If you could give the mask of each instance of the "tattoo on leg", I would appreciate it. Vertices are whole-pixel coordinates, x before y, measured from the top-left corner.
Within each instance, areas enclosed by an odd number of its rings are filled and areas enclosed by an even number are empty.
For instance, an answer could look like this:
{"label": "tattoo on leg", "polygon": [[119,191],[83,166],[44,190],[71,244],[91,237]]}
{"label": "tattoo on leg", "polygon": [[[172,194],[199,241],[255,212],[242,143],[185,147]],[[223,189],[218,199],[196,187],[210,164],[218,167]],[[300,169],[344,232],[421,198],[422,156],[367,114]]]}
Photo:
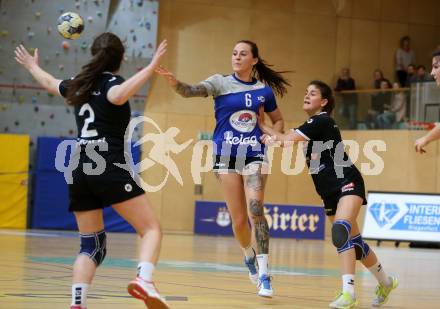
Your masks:
{"label": "tattoo on leg", "polygon": [[261,173],[261,169],[258,169],[255,174],[249,175],[246,178],[246,186],[249,188],[254,190],[255,191],[262,191],[264,188],[264,181],[263,176]]}
{"label": "tattoo on leg", "polygon": [[255,233],[255,237],[257,245],[257,253],[262,254],[268,254],[269,248],[269,229],[267,221],[264,215],[264,209],[263,205],[261,201],[255,199],[251,199],[249,203],[250,212],[252,216],[252,219],[254,223]]}
{"label": "tattoo on leg", "polygon": [[208,92],[206,88],[206,87],[201,84],[193,85],[189,85],[185,83],[178,81],[177,85],[175,87],[175,91],[183,97],[206,97],[208,96]]}
{"label": "tattoo on leg", "polygon": [[264,209],[261,201],[256,199],[250,199],[249,204],[250,214],[251,212],[252,217],[260,217],[264,215]]}

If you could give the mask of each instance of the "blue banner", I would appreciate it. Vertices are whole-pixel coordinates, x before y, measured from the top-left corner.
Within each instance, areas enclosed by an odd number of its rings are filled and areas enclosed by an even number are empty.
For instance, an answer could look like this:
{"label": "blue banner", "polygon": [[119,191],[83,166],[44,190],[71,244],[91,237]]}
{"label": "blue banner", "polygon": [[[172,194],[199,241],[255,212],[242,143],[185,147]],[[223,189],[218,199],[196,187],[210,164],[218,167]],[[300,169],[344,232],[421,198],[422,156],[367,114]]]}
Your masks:
{"label": "blue banner", "polygon": [[[267,220],[271,237],[280,238],[313,239],[324,239],[325,235],[325,216],[323,207],[295,205],[266,204],[264,207],[265,216]],[[231,218],[227,209],[225,202],[200,201],[196,201],[194,229],[194,234],[213,235],[233,235]]]}

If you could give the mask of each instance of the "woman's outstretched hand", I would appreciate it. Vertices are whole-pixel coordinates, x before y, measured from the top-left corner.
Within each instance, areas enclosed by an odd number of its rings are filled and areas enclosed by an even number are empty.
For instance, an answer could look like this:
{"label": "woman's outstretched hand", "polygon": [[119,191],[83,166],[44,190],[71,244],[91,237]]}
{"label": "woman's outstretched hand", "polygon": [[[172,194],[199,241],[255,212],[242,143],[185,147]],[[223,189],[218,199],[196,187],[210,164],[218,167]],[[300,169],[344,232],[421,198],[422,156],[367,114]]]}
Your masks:
{"label": "woman's outstretched hand", "polygon": [[174,74],[169,71],[165,68],[161,66],[160,66],[155,69],[155,72],[163,76],[164,76],[167,81],[172,87],[176,86],[178,82]]}
{"label": "woman's outstretched hand", "polygon": [[158,68],[161,60],[162,58],[165,54],[167,50],[167,41],[166,39],[161,42],[156,51],[154,54],[149,66],[153,68],[154,69]]}
{"label": "woman's outstretched hand", "polygon": [[38,49],[35,49],[34,55],[32,56],[26,49],[23,45],[20,45],[16,47],[15,52],[15,60],[22,65],[25,69],[30,70],[35,66],[39,66],[39,62]]}

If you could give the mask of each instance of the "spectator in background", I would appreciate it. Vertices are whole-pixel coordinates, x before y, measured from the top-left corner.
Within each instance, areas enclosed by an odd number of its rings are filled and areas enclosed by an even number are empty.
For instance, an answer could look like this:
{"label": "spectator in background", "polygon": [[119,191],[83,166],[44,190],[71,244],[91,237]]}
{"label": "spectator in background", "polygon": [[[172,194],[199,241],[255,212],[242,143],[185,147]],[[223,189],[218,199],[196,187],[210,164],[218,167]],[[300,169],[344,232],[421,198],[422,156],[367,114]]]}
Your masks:
{"label": "spectator in background", "polygon": [[376,89],[380,89],[380,83],[384,78],[384,76],[382,70],[378,69],[375,69],[373,73],[373,88]]}
{"label": "spectator in background", "polygon": [[[404,91],[397,91],[391,94],[392,99],[391,100],[391,105],[386,102],[384,104],[384,112],[378,115],[376,123],[378,129],[390,129],[394,127],[398,123],[403,121],[406,113],[406,101],[407,103],[406,95]],[[398,82],[393,82],[393,89],[399,90],[400,86]]]}
{"label": "spectator in background", "polygon": [[395,61],[396,61],[396,73],[399,84],[404,85],[407,79],[407,68],[412,62],[413,64],[415,59],[414,54],[410,47],[410,36],[405,36],[400,39],[400,47],[397,49]]}
{"label": "spectator in background", "polygon": [[432,81],[432,79],[426,72],[426,67],[423,65],[419,65],[417,68],[416,74],[413,77],[412,82],[419,82]]}
{"label": "spectator in background", "polygon": [[[357,110],[358,102],[356,93],[349,93],[340,95],[341,99],[341,107],[338,112],[344,117],[348,119],[349,125],[349,129],[355,129],[357,124]],[[350,75],[350,70],[347,68],[342,68],[341,71],[340,76],[337,81],[335,89],[336,92],[351,90],[356,90],[355,81]]]}
{"label": "spectator in background", "polygon": [[413,64],[409,64],[407,68],[407,76],[406,81],[404,85],[404,87],[410,87],[410,85],[414,76],[416,75],[416,66]]}
{"label": "spectator in background", "polygon": [[[372,96],[371,105],[370,109],[367,112],[365,123],[368,129],[374,129],[378,128],[377,116],[381,114],[385,111],[385,105],[390,104],[391,102],[391,91],[382,91]],[[382,79],[380,85],[380,89],[386,90],[391,88],[391,83],[386,79]]]}

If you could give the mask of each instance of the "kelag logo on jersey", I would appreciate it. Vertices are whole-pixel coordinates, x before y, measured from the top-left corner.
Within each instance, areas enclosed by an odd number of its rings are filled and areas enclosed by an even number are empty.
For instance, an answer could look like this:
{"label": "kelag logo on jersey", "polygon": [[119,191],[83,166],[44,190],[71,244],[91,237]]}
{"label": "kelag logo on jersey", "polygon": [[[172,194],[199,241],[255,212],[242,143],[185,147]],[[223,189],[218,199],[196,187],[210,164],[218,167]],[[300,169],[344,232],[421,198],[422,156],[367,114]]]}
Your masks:
{"label": "kelag logo on jersey", "polygon": [[[288,205],[272,205],[266,204],[264,207],[264,213],[268,224],[271,237],[288,238],[319,239],[324,239],[325,229],[325,217],[323,207]],[[233,235],[232,228],[232,221],[230,215],[224,202],[200,201],[196,201],[194,231],[197,234],[210,235]]]}
{"label": "kelag logo on jersey", "polygon": [[370,212],[377,223],[380,227],[382,227],[391,222],[393,218],[399,212],[399,208],[396,204],[392,203],[374,203],[369,209]]}
{"label": "kelag logo on jersey", "polygon": [[254,112],[250,110],[242,110],[232,114],[229,119],[230,125],[236,130],[242,133],[248,133],[253,131],[256,126],[257,122],[257,118],[255,112]]}

